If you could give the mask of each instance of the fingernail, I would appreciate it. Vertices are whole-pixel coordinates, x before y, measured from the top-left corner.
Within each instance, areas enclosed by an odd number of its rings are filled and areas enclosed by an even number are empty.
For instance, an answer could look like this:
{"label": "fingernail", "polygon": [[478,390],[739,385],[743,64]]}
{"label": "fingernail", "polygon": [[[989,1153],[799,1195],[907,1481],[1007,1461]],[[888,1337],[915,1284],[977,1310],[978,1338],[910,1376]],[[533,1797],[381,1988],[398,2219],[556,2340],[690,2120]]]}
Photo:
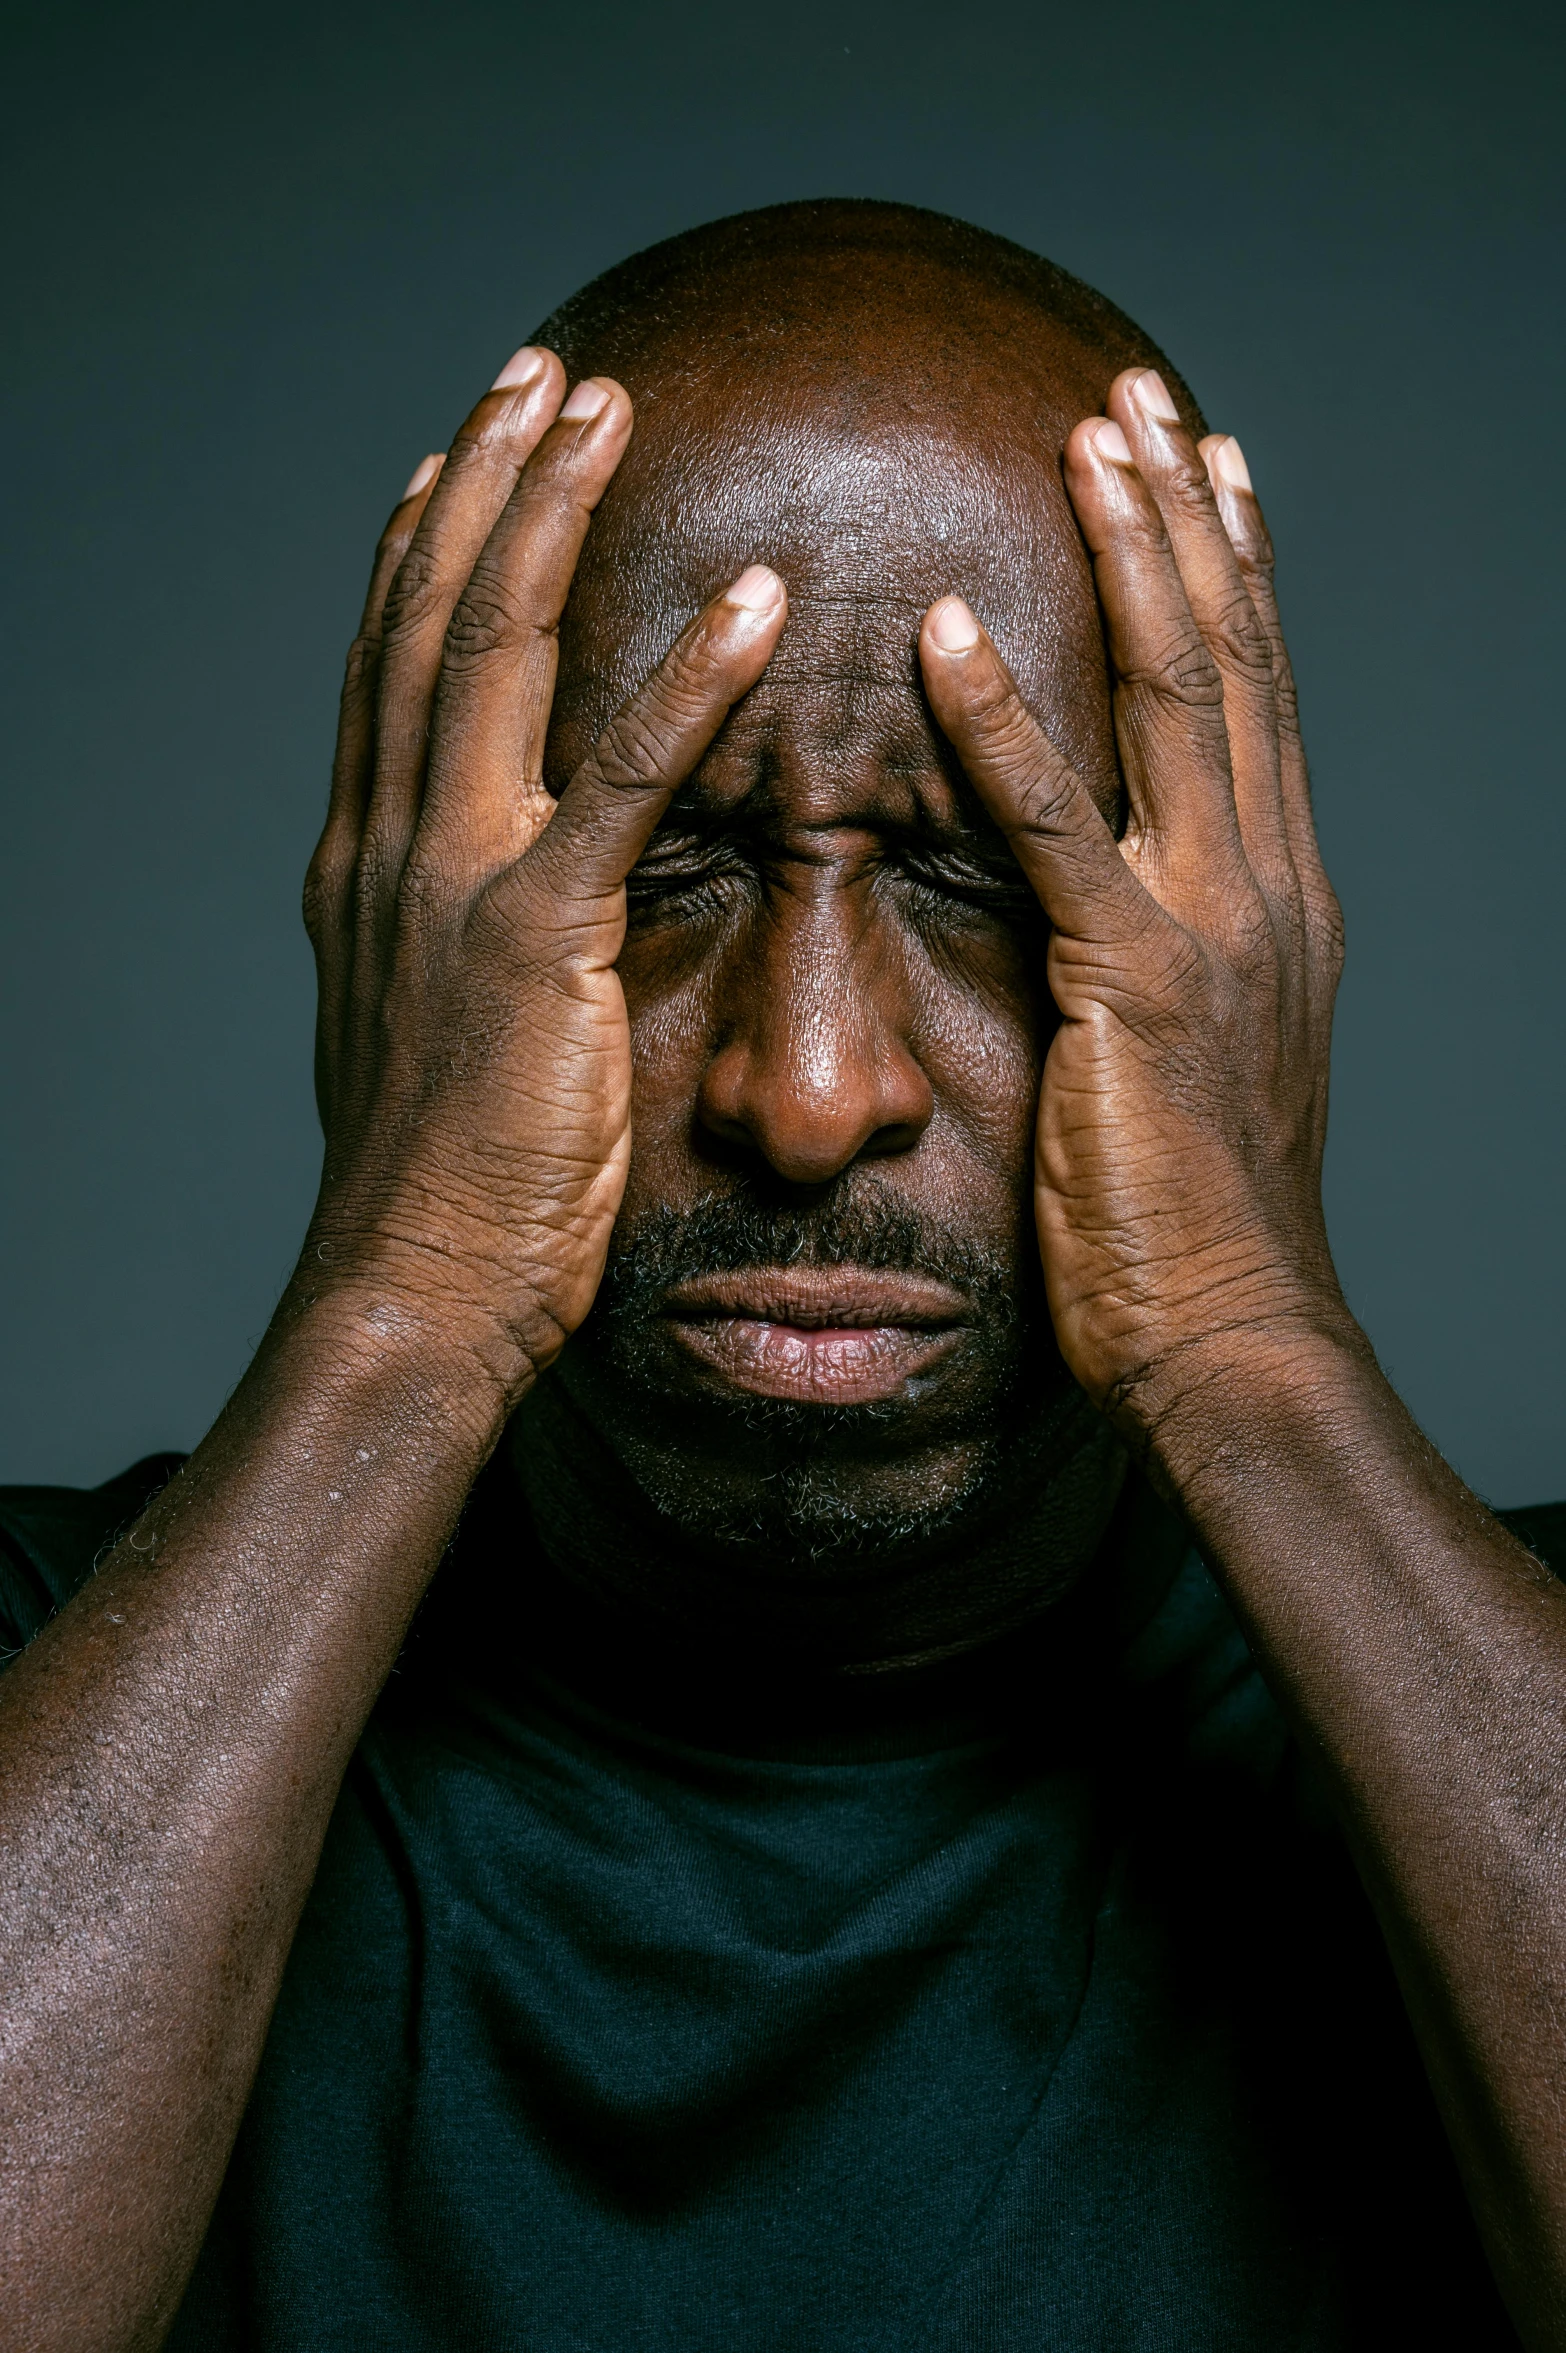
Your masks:
{"label": "fingernail", "polygon": [[1227,488],[1250,493],[1252,485],[1248,467],[1239,444],[1233,436],[1228,436],[1213,450],[1210,461],[1212,470]]}
{"label": "fingernail", "polygon": [[979,623],[962,597],[952,596],[938,602],[930,611],[927,621],[929,635],[937,647],[944,652],[956,653],[969,650],[978,643],[981,633]]}
{"label": "fingernail", "polygon": [[570,394],[559,413],[561,420],[586,421],[600,414],[609,401],[610,395],[603,387],[589,379],[579,383]]}
{"label": "fingernail", "polygon": [[1121,427],[1113,421],[1105,421],[1096,428],[1093,437],[1095,451],[1108,461],[1121,466],[1130,466],[1133,462],[1131,450]]}
{"label": "fingernail", "polygon": [[782,595],[782,583],[775,573],[764,565],[751,565],[724,592],[724,602],[739,609],[759,614],[773,610]]}
{"label": "fingernail", "polygon": [[495,378],[490,389],[495,390],[513,388],[526,384],[541,372],[546,355],[536,347],[524,346],[514,353]]}
{"label": "fingernail", "polygon": [[423,459],[408,482],[400,503],[404,503],[425,489],[439,471],[443,462],[443,453],[432,453]]}
{"label": "fingernail", "polygon": [[1148,415],[1161,423],[1178,423],[1179,412],[1160,374],[1155,370],[1149,369],[1142,372],[1134,381],[1131,391],[1139,407]]}

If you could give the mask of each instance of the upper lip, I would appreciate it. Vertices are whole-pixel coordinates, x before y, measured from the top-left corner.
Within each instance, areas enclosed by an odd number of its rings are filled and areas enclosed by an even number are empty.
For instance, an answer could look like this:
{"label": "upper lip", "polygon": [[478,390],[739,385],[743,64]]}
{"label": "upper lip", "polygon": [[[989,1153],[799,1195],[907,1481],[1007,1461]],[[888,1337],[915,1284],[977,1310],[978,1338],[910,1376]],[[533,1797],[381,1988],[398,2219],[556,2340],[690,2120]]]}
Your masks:
{"label": "upper lip", "polygon": [[714,1274],[674,1286],[666,1296],[663,1312],[679,1319],[734,1317],[806,1329],[950,1326],[965,1319],[968,1305],[962,1293],[934,1277],[912,1273],[871,1270],[849,1266],[752,1268]]}

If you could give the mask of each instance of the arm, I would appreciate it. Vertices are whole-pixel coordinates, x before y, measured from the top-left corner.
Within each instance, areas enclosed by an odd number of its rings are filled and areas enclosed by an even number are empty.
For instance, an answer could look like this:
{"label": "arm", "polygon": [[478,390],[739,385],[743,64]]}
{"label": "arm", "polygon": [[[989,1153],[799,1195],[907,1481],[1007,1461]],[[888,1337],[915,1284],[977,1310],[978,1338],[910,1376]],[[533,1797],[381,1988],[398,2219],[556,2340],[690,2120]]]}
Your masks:
{"label": "arm", "polygon": [[1079,781],[1024,708],[990,640],[955,599],[927,615],[921,653],[932,704],[1051,917],[1050,980],[1062,1017],[1046,1066],[1038,1132],[1037,1209],[1051,1309],[1068,1364],[1190,1518],[1284,1704],[1324,1765],[1392,1956],[1492,2264],[1525,2341],[1541,2351],[1566,2344],[1566,2125],[1561,2102],[1566,1985],[1566,1591],[1481,1507],[1410,1422],[1344,1304],[1328,1253],[1320,1196],[1330,1016],[1341,959],[1339,914],[1318,854],[1264,527],[1235,443],[1217,436],[1195,448],[1157,376],[1133,371],[1067,445],[1067,480],[1092,556],[1111,649],[1129,821],[1118,843]]}
{"label": "arm", "polygon": [[701,613],[554,804],[539,785],[558,618],[590,514],[629,438],[630,402],[612,385],[562,408],[563,372],[549,354],[521,355],[460,433],[442,470],[399,506],[380,549],[363,628],[350,661],[330,813],[306,894],[322,979],[318,1080],[327,1145],[322,1191],[301,1261],[253,1366],[186,1470],[0,1683],[0,2276],[7,2347],[93,2353],[157,2346],[173,2314],[219,2187],[342,1772],[472,1482],[516,1402],[586,1313],[601,1271],[629,1151],[630,1042],[614,964],[624,927],[624,878],[675,788],[766,662],[784,619],[781,584],[756,572]]}
{"label": "arm", "polygon": [[1225,1583],[1270,1680],[1326,1767],[1355,1856],[1379,1918],[1492,2264],[1526,2344],[1544,2349],[1566,2344],[1566,1864],[1566,1590],[1474,1498],[1419,1432],[1375,1365],[1359,1352],[1305,1342],[1224,1350],[1163,1414],[1154,1454]]}

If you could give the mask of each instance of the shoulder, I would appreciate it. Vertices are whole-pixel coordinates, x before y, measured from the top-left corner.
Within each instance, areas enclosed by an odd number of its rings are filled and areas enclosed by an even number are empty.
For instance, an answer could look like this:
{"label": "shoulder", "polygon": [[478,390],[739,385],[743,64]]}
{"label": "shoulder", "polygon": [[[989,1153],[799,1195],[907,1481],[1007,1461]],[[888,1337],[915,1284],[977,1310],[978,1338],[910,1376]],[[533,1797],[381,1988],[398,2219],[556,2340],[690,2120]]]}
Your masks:
{"label": "shoulder", "polygon": [[86,1581],[102,1557],[179,1467],[184,1458],[175,1452],[148,1456],[99,1486],[90,1489],[38,1486],[0,1487],[0,1657],[25,1645]]}

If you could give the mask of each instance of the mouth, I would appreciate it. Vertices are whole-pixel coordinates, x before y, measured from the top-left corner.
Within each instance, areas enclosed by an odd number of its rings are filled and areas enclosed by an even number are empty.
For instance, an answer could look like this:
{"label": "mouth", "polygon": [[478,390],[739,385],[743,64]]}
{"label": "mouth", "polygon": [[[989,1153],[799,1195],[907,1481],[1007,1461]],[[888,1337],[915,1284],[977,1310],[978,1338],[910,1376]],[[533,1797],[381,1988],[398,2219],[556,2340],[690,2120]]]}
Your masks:
{"label": "mouth", "polygon": [[866,1404],[888,1400],[958,1346],[971,1317],[963,1294],[933,1277],[835,1266],[745,1269],[678,1285],[667,1296],[661,1312],[677,1344],[706,1374],[726,1388],[755,1396],[821,1404]]}

